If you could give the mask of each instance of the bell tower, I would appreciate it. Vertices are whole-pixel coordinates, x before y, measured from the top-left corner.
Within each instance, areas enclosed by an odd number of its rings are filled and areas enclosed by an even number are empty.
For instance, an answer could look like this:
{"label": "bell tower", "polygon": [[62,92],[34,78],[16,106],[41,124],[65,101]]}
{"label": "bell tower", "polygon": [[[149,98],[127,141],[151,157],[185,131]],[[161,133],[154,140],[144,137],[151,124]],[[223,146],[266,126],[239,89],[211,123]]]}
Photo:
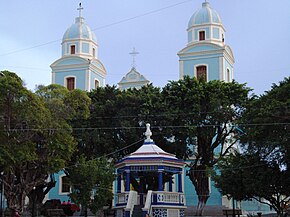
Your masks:
{"label": "bell tower", "polygon": [[62,85],[66,87],[70,90],[75,89],[80,89],[88,91],[92,90],[99,86],[105,86],[106,69],[98,57],[98,45],[96,37],[94,33],[85,22],[83,17],[81,13],[83,8],[80,2],[78,10],[80,15],[75,18],[75,23],[70,26],[66,31],[63,36],[62,43],[62,57],[51,64],[52,74],[52,83]]}
{"label": "bell tower", "polygon": [[215,10],[211,8],[209,2],[206,1],[202,3],[202,7],[195,12],[191,17],[189,21],[187,30],[188,38],[188,42],[185,48],[184,48],[178,53],[179,59],[180,80],[185,76],[195,77],[198,79],[202,78],[207,81],[214,80],[220,80],[228,82],[233,81],[233,66],[235,61],[231,47],[225,44],[225,29],[222,23],[219,15]]}

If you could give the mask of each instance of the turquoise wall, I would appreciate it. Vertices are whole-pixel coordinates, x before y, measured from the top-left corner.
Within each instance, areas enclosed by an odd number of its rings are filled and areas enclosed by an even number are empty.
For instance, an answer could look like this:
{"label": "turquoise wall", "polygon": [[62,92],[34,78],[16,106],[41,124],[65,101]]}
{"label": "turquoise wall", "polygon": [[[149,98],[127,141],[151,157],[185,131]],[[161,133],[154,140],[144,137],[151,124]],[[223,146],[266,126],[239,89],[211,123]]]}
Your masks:
{"label": "turquoise wall", "polygon": [[193,40],[192,35],[192,31],[188,31],[188,42],[191,42]]}
{"label": "turquoise wall", "polygon": [[[198,203],[198,201],[197,194],[196,194],[194,186],[188,176],[185,175],[184,179],[186,204],[188,206],[197,205]],[[210,190],[211,188],[210,195],[210,196],[208,200],[207,205],[222,205],[222,196],[219,192],[217,188],[214,186],[214,182],[212,181],[211,180],[211,185]],[[189,170],[188,166],[185,170]]]}
{"label": "turquoise wall", "polygon": [[227,78],[228,80],[227,75],[227,68],[231,70],[230,71],[233,78],[233,67],[226,59],[224,62],[224,71],[225,69],[224,73],[226,77],[225,78],[226,81],[228,81]]}
{"label": "turquoise wall", "polygon": [[187,60],[183,62],[183,71],[185,76],[187,75],[191,77],[194,77],[194,74],[195,66],[198,65],[204,64],[208,66],[208,80],[218,80],[220,79],[219,74],[219,56],[217,55],[212,55],[210,56],[205,56],[205,57],[201,59],[199,58],[193,59],[187,58]]}
{"label": "turquoise wall", "polygon": [[82,43],[82,53],[89,53],[89,43]]}
{"label": "turquoise wall", "polygon": [[210,28],[208,27],[204,27],[202,28],[198,28],[194,29],[194,39],[197,40],[199,39],[198,32],[201,30],[205,30],[206,39],[210,38],[210,33],[211,35]]}
{"label": "turquoise wall", "polygon": [[76,53],[79,53],[79,43],[77,42],[73,42],[75,43],[67,43],[66,49],[66,53],[69,54],[70,52],[70,47],[71,45],[75,45],[76,47]]}
{"label": "turquoise wall", "polygon": [[219,39],[219,28],[213,28],[213,38],[218,39]]}
{"label": "turquoise wall", "polygon": [[64,175],[64,172],[62,171],[59,172],[54,174],[55,175],[56,185],[55,187],[50,190],[49,195],[49,199],[60,199],[63,203],[63,201],[67,201],[70,200],[69,196],[67,195],[61,195],[59,194],[60,188],[59,183],[60,185],[60,176]]}
{"label": "turquoise wall", "polygon": [[93,90],[95,87],[95,80],[96,78],[99,82],[100,87],[101,87],[105,86],[104,79],[104,78],[97,74],[93,72],[91,74],[90,86]]}
{"label": "turquoise wall", "polygon": [[85,79],[86,69],[82,70],[66,69],[69,71],[61,72],[56,72],[55,75],[55,83],[57,84],[64,85],[64,78],[68,76],[75,76],[76,78],[76,88],[79,89],[85,90]]}

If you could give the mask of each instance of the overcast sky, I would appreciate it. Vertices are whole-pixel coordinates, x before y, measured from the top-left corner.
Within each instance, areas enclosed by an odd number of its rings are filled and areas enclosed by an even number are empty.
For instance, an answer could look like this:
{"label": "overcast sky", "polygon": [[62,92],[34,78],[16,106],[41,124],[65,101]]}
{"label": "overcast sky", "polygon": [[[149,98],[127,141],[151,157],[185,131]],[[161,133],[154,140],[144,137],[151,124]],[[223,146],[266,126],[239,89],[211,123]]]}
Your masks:
{"label": "overcast sky", "polygon": [[[98,39],[99,47],[99,58],[106,67],[107,73],[106,83],[110,85],[117,84],[121,79],[131,68],[132,58],[129,54],[133,47],[140,53],[136,58],[137,70],[155,85],[162,87],[170,80],[179,80],[178,52],[187,45],[187,36],[186,27],[191,16],[201,5],[204,0],[82,0],[84,9],[82,13],[85,21],[95,33]],[[290,0],[209,0],[210,4],[219,14],[226,29],[225,41],[233,50],[235,59],[234,72],[235,79],[241,83],[247,83],[249,87],[253,88],[256,94],[261,94],[265,91],[270,89],[272,83],[277,83],[290,74]],[[75,18],[78,14],[77,8],[80,1],[72,0],[30,0],[26,1],[20,0],[1,1],[0,26],[0,70],[8,70],[16,72],[25,82],[27,87],[33,90],[36,84],[43,84],[47,85],[51,83],[51,73],[50,64],[61,57],[61,39],[66,29],[74,23]]]}

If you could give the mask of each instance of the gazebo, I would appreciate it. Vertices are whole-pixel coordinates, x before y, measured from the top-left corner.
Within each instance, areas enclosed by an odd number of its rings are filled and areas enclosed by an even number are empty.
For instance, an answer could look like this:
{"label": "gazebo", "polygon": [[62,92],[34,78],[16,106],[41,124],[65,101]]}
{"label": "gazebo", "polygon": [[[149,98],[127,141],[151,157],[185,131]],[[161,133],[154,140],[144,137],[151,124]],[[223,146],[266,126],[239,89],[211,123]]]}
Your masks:
{"label": "gazebo", "polygon": [[114,202],[113,206],[116,211],[116,217],[144,217],[147,215],[154,217],[183,217],[186,206],[184,192],[183,194],[184,184],[184,173],[185,161],[178,159],[172,154],[166,152],[157,146],[151,138],[152,133],[150,129],[150,124],[146,124],[147,128],[145,134],[146,138],[142,146],[136,151],[126,156],[115,165],[117,176],[114,186],[115,192]]}

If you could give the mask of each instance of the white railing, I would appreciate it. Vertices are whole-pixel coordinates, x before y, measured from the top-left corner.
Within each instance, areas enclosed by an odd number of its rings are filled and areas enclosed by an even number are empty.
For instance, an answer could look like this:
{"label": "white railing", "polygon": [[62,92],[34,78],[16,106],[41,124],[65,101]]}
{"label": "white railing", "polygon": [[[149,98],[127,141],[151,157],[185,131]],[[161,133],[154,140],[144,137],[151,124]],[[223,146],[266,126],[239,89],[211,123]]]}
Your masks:
{"label": "white railing", "polygon": [[181,204],[185,204],[185,198],[183,193],[173,192],[155,192],[153,193],[157,195],[157,203],[162,203]]}
{"label": "white railing", "polygon": [[118,193],[117,196],[116,200],[116,204],[123,204],[127,203],[128,199],[128,193]]}
{"label": "white railing", "polygon": [[131,191],[130,190],[129,195],[126,207],[125,206],[125,211],[130,211],[130,216],[132,215],[133,209],[136,204],[137,206],[138,200],[138,193],[135,191]]}
{"label": "white railing", "polygon": [[142,208],[143,213],[145,211],[150,215],[151,215],[152,209],[151,210],[152,197],[153,193],[152,190],[148,190],[146,197],[146,199],[145,203],[144,208]]}

